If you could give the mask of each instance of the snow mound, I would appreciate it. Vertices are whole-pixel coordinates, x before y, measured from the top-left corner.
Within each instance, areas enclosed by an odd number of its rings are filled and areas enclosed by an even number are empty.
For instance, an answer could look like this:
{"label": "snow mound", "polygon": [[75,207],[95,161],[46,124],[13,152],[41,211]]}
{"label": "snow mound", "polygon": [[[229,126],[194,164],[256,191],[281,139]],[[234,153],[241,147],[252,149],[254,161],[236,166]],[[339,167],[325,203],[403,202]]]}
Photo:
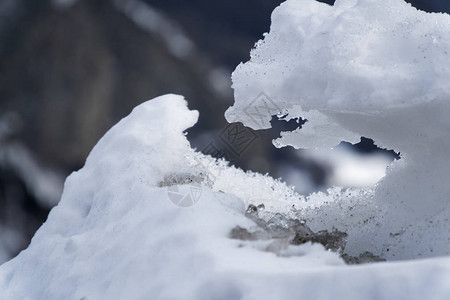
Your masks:
{"label": "snow mound", "polygon": [[[0,293],[3,299],[218,299],[298,299],[299,295],[306,299],[442,299],[450,293],[448,282],[441,277],[450,275],[450,260],[446,258],[406,263],[375,264],[352,267],[346,266],[336,253],[326,251],[322,245],[308,242],[298,245],[288,244],[284,238],[271,237],[250,240],[230,235],[238,229],[255,230],[259,227],[244,211],[249,204],[265,203],[266,208],[260,213],[267,214],[271,211],[283,211],[288,216],[293,204],[305,208],[311,205],[283,184],[268,177],[235,169],[191,149],[182,131],[194,125],[198,116],[197,111],[189,111],[183,98],[175,95],[166,95],[147,102],[137,107],[106,134],[92,150],[84,167],[67,178],[61,202],[51,212],[45,224],[39,229],[28,248],[17,257],[0,267]],[[179,185],[179,192],[188,191],[187,187],[194,182],[201,186],[201,195],[195,205],[185,207],[175,206],[168,191],[172,183]]]}
{"label": "snow mound", "polygon": [[[432,14],[419,11],[402,0],[337,0],[334,6],[310,0],[288,0],[274,10],[270,30],[251,52],[251,61],[238,66],[233,74],[233,87],[235,91],[235,105],[226,111],[228,121],[240,121],[255,129],[270,127],[270,116],[281,113],[286,120],[301,117],[308,120],[302,129],[284,133],[273,143],[278,147],[290,145],[296,148],[328,149],[338,145],[340,141],[357,142],[361,136],[371,138],[381,147],[401,152],[402,159],[389,167],[388,173],[375,188],[375,200],[367,199],[366,212],[372,210],[369,220],[361,218],[359,229],[371,235],[371,250],[375,254],[391,260],[450,255],[450,233],[448,229],[450,217],[449,157],[450,149],[450,120],[447,115],[450,110],[450,56],[450,16],[446,14]],[[350,227],[348,212],[341,211],[342,219],[329,219],[319,211],[315,214],[324,226]],[[349,235],[349,239],[360,245],[365,237],[356,233],[358,237]],[[358,253],[364,249],[353,250]],[[341,202],[346,200],[343,194]]]}
{"label": "snow mound", "polygon": [[315,110],[323,110],[371,115],[442,100],[450,94],[448,83],[450,76],[449,60],[450,42],[448,35],[450,28],[450,17],[446,14],[431,14],[419,11],[402,0],[339,0],[332,6],[312,0],[287,0],[272,13],[272,23],[270,31],[251,53],[251,60],[244,64],[239,65],[233,75],[233,85],[237,102],[226,114],[231,117],[234,113],[240,113],[239,118],[254,128],[269,127],[270,118],[263,124],[256,124],[250,120],[241,112],[262,92],[270,93],[272,99],[282,110],[299,104],[304,111]]}

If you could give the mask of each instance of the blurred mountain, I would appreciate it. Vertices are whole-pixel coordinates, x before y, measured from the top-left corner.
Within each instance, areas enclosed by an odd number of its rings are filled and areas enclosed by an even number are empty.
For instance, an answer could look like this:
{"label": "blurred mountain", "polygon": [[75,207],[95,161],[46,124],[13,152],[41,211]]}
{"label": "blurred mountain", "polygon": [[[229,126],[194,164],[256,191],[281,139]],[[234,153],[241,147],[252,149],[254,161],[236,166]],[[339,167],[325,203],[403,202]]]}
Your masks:
{"label": "blurred mountain", "polygon": [[92,147],[108,128],[142,101],[170,92],[184,94],[189,100],[192,108],[205,107],[211,112],[201,120],[200,126],[223,119],[222,112],[229,102],[231,94],[218,92],[210,82],[209,78],[215,67],[198,52],[181,57],[174,56],[168,49],[163,34],[143,28],[111,1],[79,1],[68,7],[55,6],[49,1],[23,1],[16,3],[15,12],[3,29],[3,43],[0,54],[0,111],[16,111],[23,119],[23,129],[20,133],[29,148],[33,150],[43,163],[55,167],[69,169],[80,167]]}
{"label": "blurred mountain", "polygon": [[249,59],[249,51],[257,40],[262,38],[264,32],[268,32],[270,27],[270,17],[274,8],[284,1],[278,0],[257,0],[235,1],[215,1],[193,0],[187,5],[185,1],[181,0],[174,0],[156,1],[146,0],[147,2],[164,11],[181,24],[191,35],[196,44],[206,52],[210,54],[213,60],[225,65],[233,69],[241,62]]}

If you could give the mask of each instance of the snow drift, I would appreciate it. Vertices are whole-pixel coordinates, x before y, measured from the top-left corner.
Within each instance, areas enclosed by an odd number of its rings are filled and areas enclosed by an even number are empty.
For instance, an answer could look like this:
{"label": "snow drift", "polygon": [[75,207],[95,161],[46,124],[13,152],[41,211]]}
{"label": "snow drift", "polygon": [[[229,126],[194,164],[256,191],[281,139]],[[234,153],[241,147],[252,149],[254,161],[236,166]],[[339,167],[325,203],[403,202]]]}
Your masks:
{"label": "snow drift", "polygon": [[[67,178],[62,198],[26,249],[19,256],[0,267],[0,293],[3,299],[369,299],[446,299],[450,293],[450,257],[416,259],[449,254],[448,209],[448,131],[450,124],[445,115],[449,110],[446,61],[450,16],[422,13],[400,0],[338,0],[334,7],[308,0],[288,0],[273,12],[271,30],[252,52],[251,61],[238,67],[233,75],[236,103],[226,114],[230,121],[239,120],[254,128],[268,128],[270,116],[281,111],[289,118],[305,117],[309,120],[301,130],[285,134],[274,143],[278,146],[286,145],[329,148],[342,140],[353,141],[362,135],[374,138],[379,145],[401,151],[403,157],[375,189],[343,189],[338,187],[307,197],[300,196],[281,182],[259,174],[243,172],[192,150],[183,132],[195,124],[199,113],[188,110],[182,96],[166,95],[142,104],[110,130],[95,146],[82,169]],[[356,266],[345,264],[360,259],[390,261]]]}
{"label": "snow drift", "polygon": [[[167,95],[142,104],[107,133],[93,149],[82,169],[68,177],[61,201],[34,237],[29,248],[0,268],[0,292],[3,299],[264,299],[296,299],[300,296],[306,298],[334,299],[338,297],[368,299],[439,299],[450,292],[445,276],[450,275],[450,259],[445,259],[348,267],[335,253],[327,251],[319,244],[288,245],[283,239],[234,239],[229,235],[237,226],[251,230],[258,226],[243,213],[249,203],[265,203],[266,211],[283,211],[286,216],[294,204],[303,209],[310,205],[281,183],[265,176],[243,172],[195,152],[190,147],[182,132],[195,123],[198,113],[187,109],[185,101],[179,96]],[[167,191],[167,178],[172,174],[188,174],[202,186],[201,199],[188,209],[173,204]],[[183,183],[179,188],[185,188],[189,183]]]}
{"label": "snow drift", "polygon": [[[255,129],[269,127],[270,116],[279,112],[288,113],[287,119],[301,117],[309,120],[302,129],[285,133],[273,143],[278,147],[289,145],[299,148],[332,148],[342,141],[357,142],[361,136],[372,138],[378,146],[400,152],[403,158],[391,167],[387,175],[376,187],[376,199],[371,220],[365,222],[370,228],[372,242],[363,246],[388,259],[407,259],[450,254],[449,209],[450,191],[448,171],[450,167],[450,120],[447,115],[450,110],[450,58],[450,16],[446,14],[430,14],[417,10],[402,0],[339,0],[332,6],[310,0],[288,0],[273,12],[270,32],[252,49],[250,62],[239,65],[233,74],[236,103],[226,113],[228,120],[238,120]],[[254,100],[262,91],[267,94],[270,102],[277,105],[264,110],[264,106]],[[334,221],[327,220],[323,223],[347,228],[346,219]],[[348,236],[360,245],[365,237],[355,232],[356,236]],[[350,252],[363,250],[346,248]]]}

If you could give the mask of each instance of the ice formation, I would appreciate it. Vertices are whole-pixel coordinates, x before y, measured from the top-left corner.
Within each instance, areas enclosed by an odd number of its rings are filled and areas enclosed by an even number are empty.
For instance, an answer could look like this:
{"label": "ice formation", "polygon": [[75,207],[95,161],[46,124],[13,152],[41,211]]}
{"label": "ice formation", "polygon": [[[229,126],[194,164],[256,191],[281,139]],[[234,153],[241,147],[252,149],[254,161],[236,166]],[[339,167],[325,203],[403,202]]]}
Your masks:
{"label": "ice formation", "polygon": [[[304,198],[281,182],[259,174],[244,172],[192,150],[183,132],[195,124],[199,113],[188,110],[182,96],[166,95],[142,104],[110,130],[95,146],[82,169],[67,178],[61,200],[36,234],[29,247],[18,256],[0,267],[0,294],[2,299],[258,299],[447,299],[450,292],[450,256],[397,262],[401,259],[446,255],[449,249],[447,172],[449,143],[446,139],[450,122],[444,117],[449,108],[445,83],[450,16],[419,12],[400,0],[338,0],[334,7],[308,0],[289,0],[274,11],[271,31],[252,53],[251,61],[238,67],[233,76],[237,104],[226,113],[230,120],[238,119],[255,128],[269,127],[270,116],[279,110],[293,118],[300,116],[308,119],[307,126],[297,132],[284,134],[276,145],[292,144],[298,147],[331,147],[341,140],[353,141],[364,135],[375,139],[378,144],[401,152],[403,157],[375,189],[343,189],[338,187]],[[324,248],[343,252],[348,261],[378,258],[390,261],[350,267],[333,251]],[[172,193],[191,193],[193,185],[198,198],[191,206],[173,200]]]}
{"label": "ice formation", "polygon": [[[389,169],[388,175],[376,186],[373,219],[365,224],[370,227],[372,243],[364,245],[387,259],[406,259],[450,254],[449,209],[450,192],[448,171],[450,167],[450,120],[447,115],[450,110],[450,58],[450,16],[446,14],[430,14],[417,10],[402,0],[339,0],[332,6],[310,0],[289,0],[273,11],[271,29],[252,51],[250,61],[237,67],[233,75],[236,103],[225,113],[229,120],[238,120],[255,129],[268,127],[272,111],[265,110],[259,104],[258,117],[263,121],[255,123],[251,108],[257,95],[262,91],[290,118],[302,117],[308,119],[304,128],[284,134],[273,143],[278,147],[291,145],[297,148],[330,148],[342,141],[356,142],[362,136],[372,138],[379,146],[401,152],[403,158]],[[336,226],[348,227],[346,218],[334,222]],[[348,237],[361,245],[364,236]]]}
{"label": "ice formation", "polygon": [[[298,230],[309,234],[315,230],[300,226],[301,222],[289,221],[286,216],[291,216],[293,205],[299,209],[327,200],[327,196],[319,195],[309,203],[282,183],[265,176],[235,169],[191,149],[183,131],[195,123],[198,115],[197,111],[189,111],[182,96],[167,95],[147,102],[137,107],[106,134],[92,150],[84,167],[67,178],[62,199],[36,234],[29,247],[15,258],[0,267],[0,292],[2,299],[193,299],[296,299],[300,296],[306,299],[442,299],[450,293],[448,282],[443,276],[450,274],[450,258],[432,259],[425,261],[383,263],[349,267],[335,253],[326,251],[320,243],[288,244],[285,236],[289,229],[279,227],[286,222],[295,223]],[[168,188],[173,174],[185,174],[181,188],[194,181],[202,186],[201,198],[195,205],[185,208],[174,205],[169,197]],[[236,228],[242,228],[249,232],[258,230],[257,222],[271,232],[271,236],[247,240],[231,235]],[[245,216],[245,208],[257,203],[265,203],[259,221]],[[340,247],[342,234],[336,231],[338,239],[329,248]],[[265,223],[264,218],[272,211],[280,212]],[[327,236],[323,231],[316,239]]]}

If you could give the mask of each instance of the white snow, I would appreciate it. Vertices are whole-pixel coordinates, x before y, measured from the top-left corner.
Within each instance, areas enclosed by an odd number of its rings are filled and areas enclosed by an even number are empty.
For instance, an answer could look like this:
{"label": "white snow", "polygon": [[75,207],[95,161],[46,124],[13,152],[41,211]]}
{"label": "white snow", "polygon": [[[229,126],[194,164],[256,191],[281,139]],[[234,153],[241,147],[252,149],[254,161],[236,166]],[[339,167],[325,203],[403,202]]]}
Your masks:
{"label": "white snow", "polygon": [[[416,105],[442,100],[449,93],[448,80],[450,76],[448,61],[450,18],[447,14],[430,14],[417,10],[402,0],[337,0],[334,6],[310,0],[290,0],[285,2],[273,12],[270,33],[251,51],[251,60],[244,64],[239,65],[233,75],[233,86],[235,90],[236,102],[233,108],[228,111],[227,115],[240,112],[261,92],[266,92],[283,109],[298,105],[304,110],[331,110],[335,113],[357,113],[370,116],[390,109],[395,111]],[[241,119],[253,127],[259,127],[249,121],[242,112]]]}
{"label": "white snow", "polygon": [[[310,205],[284,185],[268,177],[241,171],[193,151],[182,132],[196,122],[199,113],[188,110],[182,96],[167,95],[147,102],[135,108],[132,113],[117,124],[95,146],[82,169],[67,178],[62,199],[32,240],[31,245],[18,256],[0,267],[0,293],[3,299],[253,299],[388,299],[443,299],[449,292],[450,259],[446,258],[409,262],[387,263],[349,267],[335,254],[325,250],[321,245],[308,243],[298,246],[278,245],[274,250],[266,251],[273,241],[243,241],[228,238],[230,231],[238,225],[250,229],[256,225],[242,214],[248,202],[266,203],[267,210],[280,211],[289,209],[292,203],[304,208]],[[172,174],[189,174],[194,178],[201,178],[202,192],[200,200],[194,205],[187,208],[178,207],[171,202],[163,182]]]}
{"label": "white snow", "polygon": [[[371,138],[381,147],[401,152],[402,159],[390,167],[386,175],[374,189],[376,200],[372,209],[372,218],[358,229],[365,231],[364,227],[370,226],[373,241],[372,252],[388,259],[409,259],[450,254],[450,233],[448,229],[450,214],[449,158],[450,148],[449,90],[450,16],[446,14],[432,14],[419,11],[402,0],[339,0],[332,6],[311,0],[288,0],[274,10],[270,30],[251,52],[251,61],[238,66],[233,75],[233,87],[235,91],[235,104],[225,113],[229,121],[240,121],[255,129],[270,127],[270,116],[281,112],[288,115],[287,119],[301,117],[309,120],[302,129],[285,133],[273,143],[278,147],[290,145],[296,148],[331,149],[341,141],[356,142],[362,136]],[[265,102],[278,107],[278,111],[266,109],[261,101],[255,103],[262,91],[267,95]],[[345,220],[329,220],[321,215],[324,224],[348,227]],[[359,242],[362,237],[349,236],[349,242],[355,238]],[[382,215],[375,206],[382,210]]]}
{"label": "white snow", "polygon": [[343,147],[330,150],[320,150],[303,152],[303,157],[307,157],[324,165],[330,168],[330,173],[329,184],[333,186],[349,187],[370,188],[375,186],[386,174],[386,170],[393,160],[394,159],[384,152],[378,153],[359,153],[347,147]]}
{"label": "white snow", "polygon": [[[199,113],[188,110],[182,96],[166,95],[142,104],[110,130],[95,146],[82,169],[67,177],[61,201],[34,237],[29,247],[18,256],[0,267],[0,293],[3,299],[367,299],[447,299],[450,294],[449,219],[448,155],[450,148],[448,133],[450,129],[447,78],[450,19],[449,15],[427,14],[416,10],[401,0],[338,0],[334,7],[309,0],[288,0],[273,12],[271,30],[252,52],[251,61],[238,67],[233,75],[236,103],[226,114],[231,121],[240,120],[256,129],[269,126],[270,115],[283,111],[290,118],[307,117],[306,135],[302,137],[302,129],[274,141],[277,146],[290,145],[297,147],[330,148],[342,140],[357,141],[361,135],[373,138],[377,144],[402,153],[402,159],[391,165],[388,173],[375,188],[331,188],[325,193],[317,193],[305,198],[283,183],[263,175],[243,172],[192,150],[183,132],[195,124]],[[239,240],[230,238],[230,232],[238,226],[252,231],[257,225],[243,213],[249,204],[264,204],[263,219],[279,213],[286,217],[304,221],[314,232],[334,229],[348,233],[344,254],[355,256],[368,251],[389,261],[383,263],[349,266],[334,252],[327,251],[319,244],[290,245],[286,239]],[[198,202],[188,207],[174,205],[170,192],[175,184],[183,191],[199,197]]]}

